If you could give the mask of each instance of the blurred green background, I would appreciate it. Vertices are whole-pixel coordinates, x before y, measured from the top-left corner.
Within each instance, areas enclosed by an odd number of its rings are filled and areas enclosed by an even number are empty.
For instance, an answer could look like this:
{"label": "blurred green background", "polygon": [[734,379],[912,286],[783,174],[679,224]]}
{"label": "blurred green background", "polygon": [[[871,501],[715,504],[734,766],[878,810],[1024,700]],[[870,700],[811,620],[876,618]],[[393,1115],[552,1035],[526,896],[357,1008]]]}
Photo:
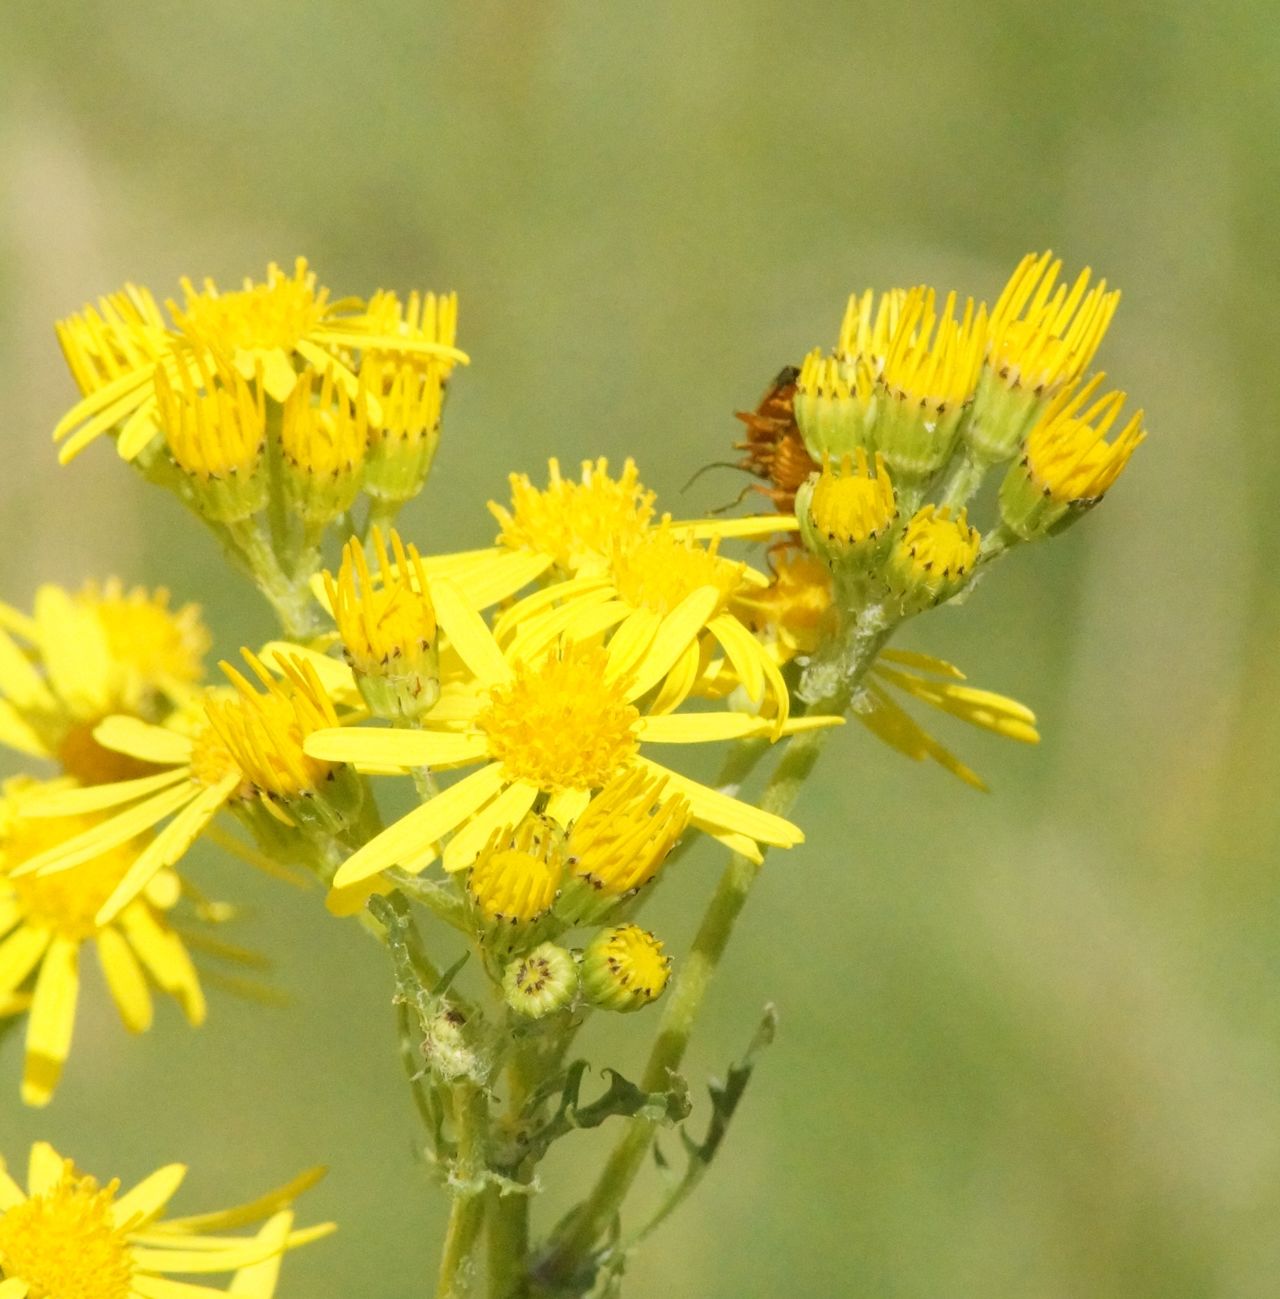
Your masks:
{"label": "blurred green background", "polygon": [[[1003,564],[964,608],[925,619],[910,637],[1037,709],[1046,739],[1037,751],[945,731],[994,786],[986,798],[877,746],[860,728],[839,736],[799,809],[810,845],[770,863],[713,994],[690,1072],[696,1082],[740,1051],[766,998],[779,1003],[783,1025],[706,1186],[632,1267],[630,1295],[1051,1299],[1259,1297],[1280,1293],[1280,913],[1275,400],[1280,19],[1273,4],[939,3],[479,3],[53,1],[8,8],[0,71],[0,389],[4,409],[0,594],[25,606],[38,582],[120,574],[204,603],[223,654],[270,631],[269,615],[174,504],[137,482],[104,445],[59,471],[47,433],[73,397],[51,321],[130,278],[169,294],[182,273],[233,280],[304,252],[337,293],[456,287],[472,366],[455,382],[437,474],[406,520],[424,549],[485,544],[494,528],[482,506],[513,468],[541,473],[546,456],[634,455],[666,507],[684,514],[729,500],[740,484],[727,472],[680,492],[693,468],[725,457],[734,408],[751,405],[779,365],[830,341],[850,290],[926,280],[992,298],[1021,253],[1048,246],[1125,290],[1101,362],[1147,408],[1152,436],[1103,510],[1064,539]],[[200,877],[254,908],[241,936],[273,954],[288,1011],[217,997],[208,1027],[190,1034],[168,1006],[147,1038],[128,1041],[96,986],[87,995],[64,1088],[46,1113],[17,1106],[18,1044],[0,1052],[0,1147],[11,1160],[45,1136],[94,1169],[136,1176],[173,1157],[190,1161],[189,1211],[247,1195],[320,1159],[332,1170],[305,1212],[341,1220],[341,1236],[288,1261],[282,1296],[419,1296],[435,1261],[444,1206],[414,1158],[415,1128],[393,1052],[388,977],[372,944],[304,896],[208,861]],[[701,851],[649,914],[679,952],[719,862]],[[547,1215],[587,1182],[598,1145],[563,1145]],[[613,1033],[613,1059],[634,1073],[652,1015]]]}

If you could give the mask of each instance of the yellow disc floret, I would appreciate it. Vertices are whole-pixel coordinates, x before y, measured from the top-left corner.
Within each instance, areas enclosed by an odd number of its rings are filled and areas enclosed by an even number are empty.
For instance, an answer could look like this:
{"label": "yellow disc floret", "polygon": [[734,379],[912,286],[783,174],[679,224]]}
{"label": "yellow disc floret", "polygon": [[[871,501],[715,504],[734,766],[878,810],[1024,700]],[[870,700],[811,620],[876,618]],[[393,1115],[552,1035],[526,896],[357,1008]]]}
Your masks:
{"label": "yellow disc floret", "polygon": [[609,477],[607,459],[583,462],[580,482],[562,478],[558,460],[549,460],[549,487],[537,490],[526,475],[511,475],[511,510],[490,501],[489,508],[500,524],[499,544],[513,550],[525,549],[550,556],[561,572],[574,573],[593,566],[602,567],[617,545],[638,539],[652,517],[654,494],[640,484],[635,463],[628,458],[618,479]]}
{"label": "yellow disc floret", "polygon": [[43,1194],[30,1196],[0,1214],[0,1278],[26,1284],[14,1292],[32,1299],[131,1299],[133,1272],[132,1251],[126,1236],[115,1224],[112,1212],[119,1182],[100,1188],[92,1178],[78,1176],[68,1160],[57,1183]]}
{"label": "yellow disc floret", "polygon": [[687,536],[677,536],[671,529],[667,519],[659,527],[647,530],[637,539],[617,545],[612,565],[615,587],[620,599],[634,608],[646,608],[660,615],[670,613],[690,594],[703,587],[715,587],[721,594],[720,610],[726,605],[739,584],[745,565],[721,558],[717,553],[719,537],[706,546]]}
{"label": "yellow disc floret", "polygon": [[536,664],[519,663],[510,682],[491,689],[487,706],[476,721],[489,738],[491,752],[512,778],[528,780],[544,791],[597,789],[636,754],[639,746],[634,729],[640,713],[627,700],[625,686],[608,678],[608,654],[598,647],[570,646],[550,654]]}
{"label": "yellow disc floret", "polygon": [[859,367],[873,380],[880,378],[908,296],[906,290],[896,289],[877,294],[869,288],[860,295],[852,295],[849,299],[840,330],[837,354],[844,367]]}

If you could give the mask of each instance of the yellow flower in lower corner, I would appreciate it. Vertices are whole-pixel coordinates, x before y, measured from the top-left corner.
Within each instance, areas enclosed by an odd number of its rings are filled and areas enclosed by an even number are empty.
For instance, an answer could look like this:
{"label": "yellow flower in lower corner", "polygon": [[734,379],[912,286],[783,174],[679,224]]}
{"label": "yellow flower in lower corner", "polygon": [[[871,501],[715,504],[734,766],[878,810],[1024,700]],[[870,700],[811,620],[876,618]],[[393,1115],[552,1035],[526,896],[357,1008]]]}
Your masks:
{"label": "yellow flower in lower corner", "polygon": [[49,584],[38,589],[32,616],[0,604],[0,743],[32,757],[54,761],[67,773],[88,784],[140,775],[150,768],[126,756],[106,750],[93,740],[93,729],[108,715],[121,714],[158,723],[195,689],[202,676],[209,635],[194,604],[170,610],[166,590],[126,589],[114,578],[100,587],[91,583],[76,594]]}
{"label": "yellow flower in lower corner", "polygon": [[140,848],[134,844],[123,844],[83,863],[74,871],[48,876],[13,876],[12,871],[35,855],[76,834],[91,831],[103,818],[86,816],[50,821],[23,816],[23,808],[48,787],[22,779],[7,781],[0,804],[0,1018],[29,1010],[22,1095],[26,1104],[43,1105],[52,1098],[71,1045],[78,998],[81,948],[93,944],[110,993],[127,1028],[137,1033],[151,1026],[153,1010],[148,978],[178,1001],[190,1023],[197,1026],[205,1017],[205,999],[185,944],[164,917],[181,895],[180,881],[167,872],[154,878],[146,892],[129,903],[112,923],[98,924],[95,915],[129,869]]}
{"label": "yellow flower in lower corner", "polygon": [[[483,764],[364,845],[338,869],[334,888],[356,885],[395,865],[419,872],[437,857],[437,840],[456,831],[444,851],[444,868],[453,872],[471,864],[497,827],[514,824],[538,804],[561,826],[571,825],[596,791],[622,772],[638,768],[667,777],[670,793],[688,799],[691,822],[735,850],[759,858],[759,843],[789,848],[804,839],[793,824],[662,767],[643,754],[644,745],[697,743],[774,734],[773,723],[738,713],[655,714],[642,712],[637,703],[666,675],[687,641],[681,628],[656,639],[637,663],[616,636],[609,644],[558,645],[529,662],[504,653],[487,626],[452,583],[440,579],[432,587],[439,624],[476,679],[473,694],[451,699],[445,729],[433,729],[430,712],[422,720],[423,729],[345,728],[318,732],[303,744],[313,758],[382,772],[430,767],[440,771]],[[788,722],[783,733],[838,723],[839,719],[817,718]]]}
{"label": "yellow flower in lower corner", "polygon": [[275,679],[257,657],[247,650],[242,653],[264,690],[259,690],[228,664],[222,664],[236,691],[208,691],[192,735],[122,717],[109,718],[93,733],[100,745],[158,767],[158,774],[88,788],[57,790],[32,802],[31,815],[56,818],[113,812],[87,829],[34,856],[19,869],[19,875],[63,871],[123,845],[168,820],[168,824],[133,856],[132,865],[97,909],[96,922],[106,924],[143,891],[156,874],[177,862],[225,806],[261,813],[291,829],[297,815],[326,814],[330,800],[316,796],[336,789],[334,766],[306,755],[301,744],[308,734],[337,725],[340,719],[310,659],[276,656],[284,679]]}
{"label": "yellow flower in lower corner", "polygon": [[[281,1254],[331,1233],[332,1223],[295,1231],[290,1203],[319,1179],[324,1170],[313,1169],[249,1205],[195,1217],[160,1219],[187,1170],[180,1164],[164,1166],[122,1195],[118,1179],[101,1186],[44,1142],[36,1142],[30,1150],[26,1192],[8,1173],[0,1158],[0,1299],[209,1299],[229,1293],[247,1299],[271,1299],[275,1292]],[[211,1274],[232,1274],[231,1288],[168,1279],[174,1276],[199,1277]],[[264,1223],[254,1234],[239,1236],[220,1234],[258,1222]]]}

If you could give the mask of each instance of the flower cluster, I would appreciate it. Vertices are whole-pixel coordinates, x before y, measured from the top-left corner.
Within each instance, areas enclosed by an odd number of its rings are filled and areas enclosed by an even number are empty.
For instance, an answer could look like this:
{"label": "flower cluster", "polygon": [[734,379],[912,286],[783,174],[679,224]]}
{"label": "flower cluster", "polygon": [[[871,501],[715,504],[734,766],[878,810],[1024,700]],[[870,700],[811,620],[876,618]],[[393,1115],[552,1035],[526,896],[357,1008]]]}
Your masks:
{"label": "flower cluster", "polygon": [[[0,799],[0,1017],[27,1017],[23,1099],[48,1103],[70,1050],[81,948],[94,946],[124,1025],[145,1030],[158,987],[197,1025],[207,1008],[190,949],[217,950],[200,928],[227,914],[188,883],[188,852],[203,839],[277,875],[321,881],[333,914],[358,917],[391,955],[407,1062],[429,1149],[457,1199],[446,1267],[500,1200],[526,1204],[538,1160],[554,1140],[610,1117],[678,1123],[688,1112],[688,1090],[675,1072],[700,991],[764,852],[804,841],[788,809],[825,735],[851,715],[892,748],[983,784],[903,708],[902,697],[1017,741],[1038,739],[1029,709],[974,686],[948,661],[889,642],[907,620],[966,595],[985,565],[1017,545],[1062,531],[1102,499],[1143,437],[1139,413],[1108,441],[1125,401],[1087,373],[1117,299],[1086,273],[1067,286],[1049,254],[1025,259],[992,309],[923,287],[851,298],[835,349],[783,370],[745,423],[744,460],[773,512],[683,521],[661,512],[633,462],[584,461],[576,475],[550,460],[545,485],[515,473],[490,547],[442,554],[400,536],[390,524],[431,472],[447,378],[459,361],[453,297],[332,299],[302,262],[230,293],[188,282],[165,307],[132,285],[61,324],[59,336],[82,397],[55,430],[66,461],[100,436],[207,522],[278,612],[284,636],[203,677],[207,635],[194,608],[171,609],[165,592],[42,588],[31,615],[0,605],[0,742],[57,770],[8,782]],[[105,1299],[214,1292],[158,1279],[166,1272],[235,1271],[231,1294],[270,1296],[281,1252],[319,1233],[293,1231],[286,1203],[301,1183],[232,1215],[156,1222],[179,1174],[166,1169],[123,1197],[37,1146],[26,1195],[0,1173],[0,1299],[85,1292],[90,1269]],[[598,1102],[579,1102],[585,1062],[566,1062],[577,1031],[593,1012],[634,1013],[660,999],[680,965],[635,917],[678,856],[701,836],[731,851],[735,866],[709,907],[687,989],[674,998],[641,1086],[616,1075]],[[547,1255],[547,1279],[563,1278],[608,1226],[645,1144],[631,1144]],[[983,535],[968,514],[987,473],[1004,465],[997,523]],[[785,756],[761,797],[743,793],[752,770],[781,741]],[[722,776],[711,783],[686,769],[685,755],[710,747],[725,754]],[[195,1234],[263,1219],[256,1237],[194,1241]],[[765,567],[737,546],[767,541]]]}

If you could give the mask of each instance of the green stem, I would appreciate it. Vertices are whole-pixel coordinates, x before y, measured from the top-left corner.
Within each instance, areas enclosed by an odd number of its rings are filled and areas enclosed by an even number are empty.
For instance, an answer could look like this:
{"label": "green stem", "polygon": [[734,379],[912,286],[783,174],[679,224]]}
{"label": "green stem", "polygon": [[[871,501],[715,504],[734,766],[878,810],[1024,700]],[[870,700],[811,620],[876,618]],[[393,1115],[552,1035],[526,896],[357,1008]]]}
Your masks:
{"label": "green stem", "polygon": [[479,1244],[485,1219],[486,1198],[483,1177],[484,1172],[488,1108],[485,1094],[471,1082],[454,1084],[452,1095],[458,1144],[458,1155],[452,1175],[453,1198],[442,1256],[435,1299],[469,1299],[474,1293],[479,1274]]}
{"label": "green stem", "polygon": [[[728,864],[669,995],[641,1085],[650,1092],[666,1086],[683,1059],[703,998],[761,866],[738,854]],[[635,1118],[611,1154],[601,1176],[561,1240],[555,1243],[535,1271],[539,1281],[557,1283],[575,1275],[596,1243],[608,1230],[646,1157],[656,1126],[651,1120]],[[792,807],[820,752],[829,730],[816,730],[793,736],[760,801],[763,809],[782,816]],[[810,712],[843,715],[856,680],[852,673],[849,680],[826,698],[817,701]]]}
{"label": "green stem", "polygon": [[489,1299],[526,1299],[529,1293],[527,1266],[529,1247],[529,1228],[530,1198],[528,1194],[513,1193],[503,1194],[500,1187],[492,1186],[488,1192],[488,1223]]}
{"label": "green stem", "polygon": [[972,499],[986,475],[988,466],[974,457],[967,447],[957,460],[940,498],[939,505],[949,509],[953,516]]}

